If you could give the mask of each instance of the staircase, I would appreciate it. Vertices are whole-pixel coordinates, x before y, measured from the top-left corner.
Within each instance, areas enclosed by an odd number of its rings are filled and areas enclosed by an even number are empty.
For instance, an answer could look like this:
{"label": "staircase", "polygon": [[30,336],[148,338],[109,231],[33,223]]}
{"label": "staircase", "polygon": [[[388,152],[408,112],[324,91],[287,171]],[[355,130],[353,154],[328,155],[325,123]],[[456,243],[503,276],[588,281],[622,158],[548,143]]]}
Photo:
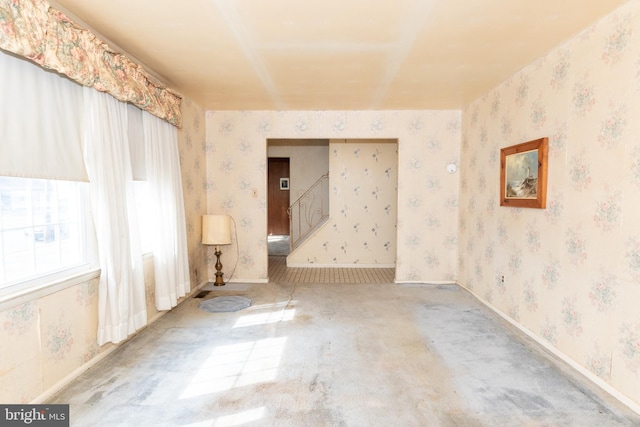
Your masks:
{"label": "staircase", "polygon": [[327,221],[329,217],[329,172],[323,175],[290,206],[287,211],[289,216],[290,226],[290,243],[292,252],[317,229]]}

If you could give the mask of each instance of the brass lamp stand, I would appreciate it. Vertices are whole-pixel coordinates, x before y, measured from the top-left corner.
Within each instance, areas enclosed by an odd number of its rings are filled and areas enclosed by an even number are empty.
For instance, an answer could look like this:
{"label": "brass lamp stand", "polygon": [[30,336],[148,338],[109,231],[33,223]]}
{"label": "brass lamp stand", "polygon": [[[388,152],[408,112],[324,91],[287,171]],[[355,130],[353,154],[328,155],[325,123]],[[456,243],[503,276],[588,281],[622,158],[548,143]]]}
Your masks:
{"label": "brass lamp stand", "polygon": [[215,267],[216,269],[214,286],[224,286],[225,284],[223,277],[224,273],[222,272],[222,268],[223,266],[220,260],[220,256],[222,253],[220,250],[219,245],[216,245],[214,255],[215,253],[216,258],[216,262]]}
{"label": "brass lamp stand", "polygon": [[216,269],[214,286],[224,286],[225,284],[223,277],[222,266],[220,259],[222,253],[220,250],[220,245],[226,245],[231,244],[231,217],[227,215],[202,215],[202,243],[208,245],[215,245],[215,250],[216,262],[215,267]]}

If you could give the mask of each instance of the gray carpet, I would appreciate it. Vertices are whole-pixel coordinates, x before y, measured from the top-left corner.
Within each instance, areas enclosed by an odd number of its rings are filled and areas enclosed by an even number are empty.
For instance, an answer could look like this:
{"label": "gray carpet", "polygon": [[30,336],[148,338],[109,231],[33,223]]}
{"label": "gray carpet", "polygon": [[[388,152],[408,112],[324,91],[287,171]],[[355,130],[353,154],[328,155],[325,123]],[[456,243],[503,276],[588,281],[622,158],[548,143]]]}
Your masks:
{"label": "gray carpet", "polygon": [[242,285],[231,284],[211,291],[211,296],[244,296],[251,299],[252,306],[237,312],[211,314],[198,309],[200,299],[190,298],[139,333],[81,376],[47,403],[70,403],[70,425],[98,427],[190,426],[295,427],[354,426],[507,427],[560,426],[565,427],[640,426],[640,417],[552,357],[457,286],[342,284],[262,284]]}
{"label": "gray carpet", "polygon": [[273,256],[285,256],[289,255],[290,251],[290,237],[283,235],[273,235],[268,237],[268,255]]}
{"label": "gray carpet", "polygon": [[198,305],[198,308],[204,311],[211,312],[232,312],[241,310],[251,306],[251,300],[247,298],[239,296],[221,296],[203,301]]}

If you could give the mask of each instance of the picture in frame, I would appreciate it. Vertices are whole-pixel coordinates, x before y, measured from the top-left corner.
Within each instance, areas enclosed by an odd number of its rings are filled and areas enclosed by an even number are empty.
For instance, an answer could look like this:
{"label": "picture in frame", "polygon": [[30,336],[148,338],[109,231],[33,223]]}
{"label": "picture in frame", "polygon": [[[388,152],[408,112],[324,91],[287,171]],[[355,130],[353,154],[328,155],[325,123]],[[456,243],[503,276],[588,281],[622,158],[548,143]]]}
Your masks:
{"label": "picture in frame", "polygon": [[289,189],[289,178],[280,178],[280,190],[283,190],[288,191]]}
{"label": "picture in frame", "polygon": [[546,208],[547,167],[548,153],[548,138],[545,137],[501,149],[500,172],[500,206],[534,208]]}

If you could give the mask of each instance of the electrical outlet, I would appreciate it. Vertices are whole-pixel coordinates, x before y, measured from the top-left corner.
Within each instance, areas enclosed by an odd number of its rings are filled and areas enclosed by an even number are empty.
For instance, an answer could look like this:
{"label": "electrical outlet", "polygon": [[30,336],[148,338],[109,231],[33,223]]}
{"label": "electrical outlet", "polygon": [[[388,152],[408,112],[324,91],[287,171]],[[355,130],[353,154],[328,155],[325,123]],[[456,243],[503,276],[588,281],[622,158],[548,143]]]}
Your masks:
{"label": "electrical outlet", "polygon": [[505,282],[505,276],[503,275],[501,275],[500,279],[502,284],[506,283]]}

